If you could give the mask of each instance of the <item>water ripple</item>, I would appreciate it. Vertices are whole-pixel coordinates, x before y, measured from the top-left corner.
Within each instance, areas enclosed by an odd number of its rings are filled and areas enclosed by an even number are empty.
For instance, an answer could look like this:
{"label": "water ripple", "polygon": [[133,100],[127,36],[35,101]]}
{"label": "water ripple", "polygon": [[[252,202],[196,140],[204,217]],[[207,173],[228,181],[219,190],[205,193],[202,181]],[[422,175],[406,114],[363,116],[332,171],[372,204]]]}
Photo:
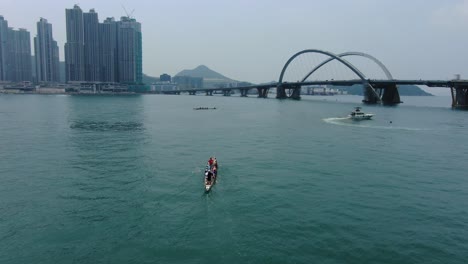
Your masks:
{"label": "water ripple", "polygon": [[70,126],[71,129],[91,131],[95,132],[114,131],[120,132],[121,131],[139,131],[144,130],[143,124],[139,122],[133,122],[129,121],[125,122],[120,122],[94,121],[74,121]]}
{"label": "water ripple", "polygon": [[116,197],[100,196],[90,197],[75,195],[59,195],[60,198],[65,200],[69,200],[88,201],[92,201],[107,200],[111,200],[116,199]]}

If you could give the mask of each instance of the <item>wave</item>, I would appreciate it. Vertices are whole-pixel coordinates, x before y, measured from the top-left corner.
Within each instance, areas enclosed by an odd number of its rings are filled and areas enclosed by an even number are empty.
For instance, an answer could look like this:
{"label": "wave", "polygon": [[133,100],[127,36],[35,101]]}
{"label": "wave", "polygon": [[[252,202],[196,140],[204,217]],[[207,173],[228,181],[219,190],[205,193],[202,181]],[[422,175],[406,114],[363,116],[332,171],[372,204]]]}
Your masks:
{"label": "wave", "polygon": [[144,130],[143,124],[138,122],[115,122],[95,121],[97,122],[91,121],[76,121],[71,124],[69,128],[81,130],[98,131],[135,131]]}

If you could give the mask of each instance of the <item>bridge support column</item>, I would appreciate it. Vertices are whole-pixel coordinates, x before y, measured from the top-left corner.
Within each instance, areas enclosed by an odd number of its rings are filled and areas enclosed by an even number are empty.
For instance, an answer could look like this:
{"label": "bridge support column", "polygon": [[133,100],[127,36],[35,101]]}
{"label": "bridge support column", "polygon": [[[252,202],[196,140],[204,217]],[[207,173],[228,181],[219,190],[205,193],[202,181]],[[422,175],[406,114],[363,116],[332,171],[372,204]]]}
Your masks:
{"label": "bridge support column", "polygon": [[385,88],[382,98],[382,101],[384,105],[393,105],[401,103],[401,102],[397,85],[394,84],[386,87]]}
{"label": "bridge support column", "polygon": [[189,91],[189,95],[196,95],[196,91]]}
{"label": "bridge support column", "polygon": [[213,91],[211,90],[206,90],[206,96],[212,96],[213,95]]}
{"label": "bridge support column", "polygon": [[263,88],[257,87],[258,93],[258,97],[261,98],[267,98],[268,92],[269,89],[267,88]]}
{"label": "bridge support column", "polygon": [[364,93],[364,98],[363,102],[367,104],[376,104],[381,102],[381,98],[380,97],[377,93],[372,85],[368,83],[364,83],[363,85]]}
{"label": "bridge support column", "polygon": [[287,97],[286,90],[284,86],[283,85],[279,85],[278,87],[277,85],[277,93],[276,98],[279,99],[286,99]]}
{"label": "bridge support column", "polygon": [[241,98],[242,97],[247,97],[248,95],[248,89],[240,89]]}
{"label": "bridge support column", "polygon": [[456,85],[452,87],[450,87],[452,96],[452,107],[455,108],[468,109],[468,85]]}
{"label": "bridge support column", "polygon": [[290,98],[296,100],[300,100],[301,98],[300,93],[301,95],[301,86],[295,86],[297,87],[293,88],[292,93],[290,96]]}
{"label": "bridge support column", "polygon": [[231,90],[223,90],[223,96],[231,96]]}
{"label": "bridge support column", "polygon": [[[277,94],[276,98],[279,99],[283,99],[290,98],[295,100],[299,100],[302,98],[300,97],[301,91],[301,86],[296,84],[292,85],[288,85],[286,88],[284,85],[279,85],[277,88]],[[286,91],[286,89],[288,89],[290,94],[289,97]]]}

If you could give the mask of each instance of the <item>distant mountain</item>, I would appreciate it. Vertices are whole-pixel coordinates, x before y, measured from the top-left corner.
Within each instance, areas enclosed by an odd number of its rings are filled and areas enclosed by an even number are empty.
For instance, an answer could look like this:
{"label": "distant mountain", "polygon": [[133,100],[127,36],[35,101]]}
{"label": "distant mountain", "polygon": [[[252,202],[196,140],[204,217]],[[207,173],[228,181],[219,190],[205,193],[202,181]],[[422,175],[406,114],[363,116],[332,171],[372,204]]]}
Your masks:
{"label": "distant mountain", "polygon": [[142,78],[142,82],[147,85],[149,85],[153,83],[159,82],[160,80],[160,78],[158,77],[154,77],[144,74],[143,74]]}
{"label": "distant mountain", "polygon": [[[240,82],[229,78],[217,72],[212,70],[204,65],[200,65],[194,69],[190,70],[185,69],[178,73],[174,76],[187,76],[192,77],[203,78],[203,84],[204,88],[225,87],[229,87],[234,84],[245,86],[250,85],[250,83],[244,82]],[[143,83],[148,84],[159,82],[159,78],[150,76],[143,73]]]}
{"label": "distant mountain", "polygon": [[247,86],[252,85],[251,83],[234,80],[223,75],[211,69],[204,65],[201,65],[191,70],[184,70],[175,75],[178,76],[187,76],[194,77],[203,78],[203,87],[206,88],[233,87],[240,86]]}
{"label": "distant mountain", "polygon": [[229,81],[233,81],[233,80],[217,72],[212,70],[206,66],[205,65],[201,65],[191,70],[184,69],[175,76],[184,76],[197,77],[201,77],[205,79],[213,79]]}
{"label": "distant mountain", "polygon": [[399,85],[398,88],[400,95],[407,96],[432,96],[434,95],[427,92],[415,85]]}
{"label": "distant mountain", "polygon": [[[417,86],[415,85],[398,85],[398,89],[400,96],[432,96],[432,94],[426,92]],[[354,85],[350,86],[330,86],[330,88],[338,89],[349,92],[348,93],[348,94],[353,95],[363,95],[363,90],[362,85]]]}

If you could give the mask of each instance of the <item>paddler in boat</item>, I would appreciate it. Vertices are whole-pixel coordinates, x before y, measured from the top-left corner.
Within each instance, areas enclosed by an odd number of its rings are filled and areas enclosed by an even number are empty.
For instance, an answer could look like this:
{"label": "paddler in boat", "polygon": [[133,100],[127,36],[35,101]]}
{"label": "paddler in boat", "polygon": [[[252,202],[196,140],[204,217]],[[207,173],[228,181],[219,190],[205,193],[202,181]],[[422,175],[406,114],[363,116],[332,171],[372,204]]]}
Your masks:
{"label": "paddler in boat", "polygon": [[211,167],[212,167],[214,162],[213,157],[210,157],[209,161],[208,159],[208,163],[211,169]]}
{"label": "paddler in boat", "polygon": [[206,183],[211,183],[212,178],[213,174],[211,171],[209,171],[205,174],[206,176]]}
{"label": "paddler in boat", "polygon": [[217,163],[217,159],[215,157],[213,160],[213,167],[217,169],[218,165]]}

